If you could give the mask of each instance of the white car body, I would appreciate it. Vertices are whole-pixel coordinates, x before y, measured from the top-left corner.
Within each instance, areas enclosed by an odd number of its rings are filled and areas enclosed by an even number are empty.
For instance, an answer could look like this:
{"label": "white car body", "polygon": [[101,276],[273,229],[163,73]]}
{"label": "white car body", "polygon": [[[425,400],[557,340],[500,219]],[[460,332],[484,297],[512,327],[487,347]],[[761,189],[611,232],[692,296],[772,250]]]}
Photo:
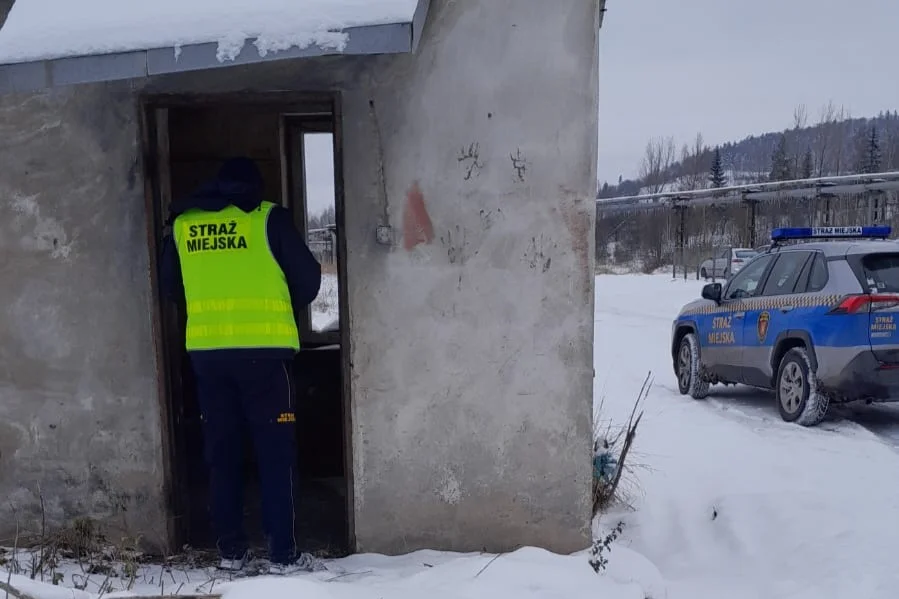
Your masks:
{"label": "white car body", "polygon": [[723,250],[716,256],[708,259],[701,263],[698,271],[701,278],[728,278],[740,270],[744,264],[759,253],[751,248],[728,248]]}

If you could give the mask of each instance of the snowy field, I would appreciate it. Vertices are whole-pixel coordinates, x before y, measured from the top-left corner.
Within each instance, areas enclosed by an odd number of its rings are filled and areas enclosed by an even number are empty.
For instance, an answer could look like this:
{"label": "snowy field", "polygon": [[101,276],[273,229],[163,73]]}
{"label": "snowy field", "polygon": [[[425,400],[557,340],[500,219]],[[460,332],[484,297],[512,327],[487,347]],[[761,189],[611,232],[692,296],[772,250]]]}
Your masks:
{"label": "snowy field", "polygon": [[[488,554],[450,554],[431,551],[421,551],[398,557],[358,555],[328,563],[329,571],[284,578],[258,577],[233,583],[213,570],[173,568],[164,572],[157,566],[138,566],[133,580],[111,578],[103,572],[91,574],[70,563],[60,569],[61,585],[56,587],[22,575],[0,576],[0,597],[5,599],[4,586],[8,579],[11,586],[27,594],[23,599],[114,599],[120,597],[156,598],[183,595],[220,595],[226,599],[458,599],[496,599],[500,597],[523,599],[563,598],[568,599],[639,599],[664,597],[664,587],[652,565],[625,548],[616,548],[610,556],[610,562],[604,577],[597,576],[588,565],[586,555],[560,556],[536,548],[524,548],[513,553],[500,556]],[[65,587],[74,585],[87,586],[85,591]]]}
{"label": "snowy field", "polygon": [[[817,428],[809,429],[781,422],[771,394],[742,388],[716,389],[708,400],[696,401],[678,394],[669,352],[671,322],[680,306],[698,295],[701,282],[672,280],[666,275],[605,275],[597,277],[595,404],[602,404],[601,420],[624,424],[648,371],[654,378],[630,461],[638,466],[631,476],[631,508],[606,515],[595,526],[600,536],[621,519],[626,525],[618,542],[612,545],[607,571],[597,576],[587,564],[587,552],[562,557],[529,547],[507,555],[419,552],[398,558],[362,554],[328,563],[329,571],[292,578],[231,582],[209,569],[139,565],[129,569],[129,578],[86,572],[85,567],[69,562],[59,568],[62,586],[82,586],[84,591],[41,584],[28,578],[28,555],[17,554],[26,571],[9,577],[0,566],[0,599],[6,580],[35,599],[85,599],[219,592],[227,599],[257,598],[430,599],[560,598],[569,599],[892,599],[899,596],[899,573],[892,551],[899,548],[899,484],[894,477],[899,467],[899,410],[892,407],[861,407],[839,411]],[[334,281],[326,281],[316,315],[333,317],[327,297]],[[0,553],[0,564],[11,564],[11,553]]]}
{"label": "snowy field", "polygon": [[339,314],[338,283],[336,274],[323,273],[319,294],[313,302],[311,308],[312,328],[316,331],[321,331],[333,325]]}
{"label": "snowy field", "polygon": [[656,376],[638,432],[633,461],[646,467],[635,472],[641,493],[634,499],[635,511],[623,515],[626,526],[621,543],[647,557],[661,570],[671,599],[767,599],[894,598],[899,596],[899,571],[893,551],[899,549],[899,460],[895,440],[899,426],[897,411],[891,407],[860,407],[837,414],[814,430],[782,422],[771,394],[737,387],[725,390],[714,387],[712,398],[699,402],[678,394],[669,351],[671,322],[682,304],[699,296],[702,282],[672,281],[669,275],[597,276],[595,404],[604,398],[602,419],[625,420],[649,370]]}

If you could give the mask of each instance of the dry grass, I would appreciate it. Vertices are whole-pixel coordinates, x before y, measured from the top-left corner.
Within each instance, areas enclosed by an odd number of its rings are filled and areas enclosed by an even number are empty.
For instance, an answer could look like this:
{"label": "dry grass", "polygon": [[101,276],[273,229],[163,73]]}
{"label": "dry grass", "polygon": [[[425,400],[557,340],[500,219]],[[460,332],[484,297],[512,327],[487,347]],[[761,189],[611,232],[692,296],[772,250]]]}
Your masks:
{"label": "dry grass", "polygon": [[618,271],[606,265],[597,264],[595,267],[595,275],[615,275],[620,273]]}
{"label": "dry grass", "polygon": [[[119,543],[111,543],[101,533],[99,527],[93,520],[83,518],[74,520],[69,526],[50,532],[44,531],[35,539],[25,542],[17,537],[12,551],[0,550],[0,565],[8,570],[7,586],[13,574],[25,576],[55,585],[64,583],[65,575],[60,568],[65,562],[77,564],[80,574],[71,574],[72,585],[79,590],[85,590],[93,582],[101,595],[117,590],[130,590],[136,582],[143,554],[138,549],[140,538],[122,538]],[[14,591],[6,589],[7,593],[15,595]]]}
{"label": "dry grass", "polygon": [[594,273],[597,275],[616,275],[639,274],[643,273],[644,269],[643,265],[640,263],[618,264],[601,263],[597,262],[594,268]]}
{"label": "dry grass", "polygon": [[57,530],[48,532],[42,519],[42,533],[27,539],[17,533],[11,549],[0,548],[0,568],[5,569],[6,581],[0,584],[0,599],[33,599],[12,584],[12,575],[22,576],[51,585],[62,585],[96,594],[100,598],[112,592],[132,592],[138,584],[158,588],[159,592],[152,595],[156,599],[179,595],[188,582],[198,591],[210,594],[186,595],[214,599],[213,590],[219,579],[207,574],[205,579],[191,581],[191,573],[196,579],[198,570],[215,565],[214,554],[187,550],[177,557],[145,555],[140,549],[141,538],[124,536],[114,541],[105,537],[96,521],[85,518],[77,519],[68,525]]}
{"label": "dry grass", "polygon": [[[653,380],[651,371],[645,379],[633,407],[626,426],[616,428],[610,423],[603,424],[599,419],[594,422],[594,453],[601,449],[616,457],[617,463],[612,478],[607,480],[594,477],[593,484],[593,513],[594,517],[614,505],[630,505],[635,490],[639,488],[636,482],[635,472],[643,467],[632,463],[631,457],[633,445],[643,413],[642,407],[651,388]],[[597,411],[599,415],[602,411],[602,402]]]}

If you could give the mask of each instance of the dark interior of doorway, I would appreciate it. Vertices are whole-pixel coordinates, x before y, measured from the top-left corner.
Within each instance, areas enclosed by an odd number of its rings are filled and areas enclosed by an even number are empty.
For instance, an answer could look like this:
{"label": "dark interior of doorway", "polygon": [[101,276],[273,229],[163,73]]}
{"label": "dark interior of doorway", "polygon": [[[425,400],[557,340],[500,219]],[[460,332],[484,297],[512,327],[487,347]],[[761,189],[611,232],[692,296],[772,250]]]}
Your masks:
{"label": "dark interior of doorway", "polygon": [[[169,202],[186,194],[214,174],[224,159],[236,155],[250,156],[259,166],[265,179],[266,197],[291,209],[298,229],[306,233],[313,250],[325,240],[327,252],[316,251],[327,277],[336,278],[336,289],[323,280],[323,290],[342,316],[345,269],[341,261],[342,186],[339,174],[340,150],[336,102],[329,100],[288,106],[264,103],[236,104],[190,102],[183,104],[147,107],[145,144],[150,146],[154,232],[157,243],[161,242]],[[298,450],[297,461],[300,484],[296,498],[296,537],[301,550],[336,556],[346,554],[350,550],[348,450],[344,341],[346,331],[343,317],[322,327],[309,309],[299,316],[302,348],[294,363]],[[203,458],[202,434],[192,371],[184,346],[184,307],[161,302],[159,307],[165,401],[169,424],[167,449],[171,512],[176,516],[171,530],[181,544],[200,549],[216,548],[208,510],[208,479]],[[312,137],[319,138],[315,146],[320,149],[322,136],[331,140],[335,226],[327,228],[325,239],[311,231],[307,203],[312,175],[306,168]],[[245,526],[255,548],[264,551],[258,478],[250,439],[245,439]]]}

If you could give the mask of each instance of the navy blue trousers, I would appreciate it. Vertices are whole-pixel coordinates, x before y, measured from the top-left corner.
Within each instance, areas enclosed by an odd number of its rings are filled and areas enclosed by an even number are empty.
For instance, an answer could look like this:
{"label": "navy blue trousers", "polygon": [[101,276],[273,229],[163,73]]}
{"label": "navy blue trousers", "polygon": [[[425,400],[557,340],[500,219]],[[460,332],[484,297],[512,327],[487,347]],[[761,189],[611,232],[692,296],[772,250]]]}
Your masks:
{"label": "navy blue trousers", "polygon": [[296,433],[294,401],[289,363],[278,359],[258,359],[192,356],[204,434],[205,459],[209,468],[212,521],[218,538],[218,548],[223,558],[232,559],[243,557],[248,545],[243,523],[243,489],[244,435],[249,432],[254,447],[261,486],[263,526],[269,540],[270,560],[276,563],[288,563],[296,557],[294,492],[296,487]]}

